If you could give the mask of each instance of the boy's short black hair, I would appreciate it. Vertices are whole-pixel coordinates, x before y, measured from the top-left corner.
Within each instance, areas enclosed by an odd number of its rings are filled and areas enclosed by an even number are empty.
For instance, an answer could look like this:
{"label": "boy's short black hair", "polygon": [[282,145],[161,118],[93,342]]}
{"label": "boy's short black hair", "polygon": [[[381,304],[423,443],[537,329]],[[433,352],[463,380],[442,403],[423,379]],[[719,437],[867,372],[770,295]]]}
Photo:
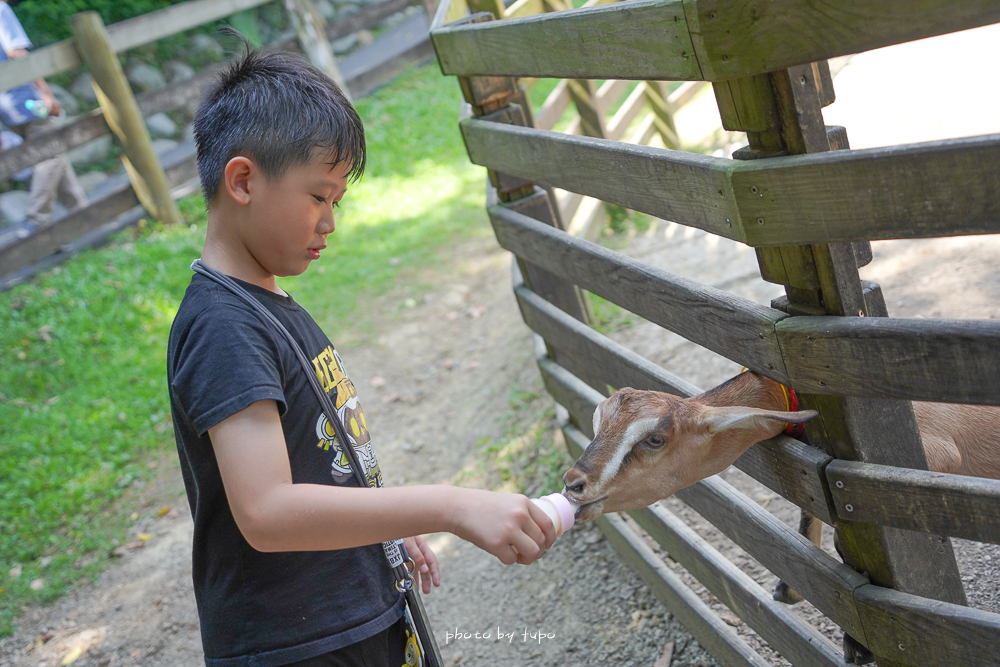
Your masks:
{"label": "boy's short black hair", "polygon": [[355,109],[334,81],[319,69],[290,53],[254,49],[244,40],[246,53],[228,66],[202,96],[194,122],[198,168],[206,204],[216,196],[227,162],[235,156],[246,155],[269,177],[280,177],[289,167],[307,163],[313,159],[317,149],[326,153],[331,167],[347,160],[351,165],[349,180],[357,180],[363,173],[366,162],[366,148],[363,124]]}

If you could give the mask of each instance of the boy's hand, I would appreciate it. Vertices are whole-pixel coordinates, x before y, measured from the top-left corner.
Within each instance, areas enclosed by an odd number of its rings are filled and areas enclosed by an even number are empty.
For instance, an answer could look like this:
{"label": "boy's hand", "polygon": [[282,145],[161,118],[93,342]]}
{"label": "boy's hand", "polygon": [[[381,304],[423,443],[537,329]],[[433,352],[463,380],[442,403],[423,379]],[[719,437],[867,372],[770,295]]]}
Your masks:
{"label": "boy's hand", "polygon": [[440,571],[438,562],[433,551],[425,542],[421,536],[404,538],[403,542],[408,555],[414,562],[414,571],[413,576],[424,594],[430,594],[431,586],[440,587]]}
{"label": "boy's hand", "polygon": [[509,565],[514,563],[529,564],[540,558],[555,541],[556,535],[554,526],[548,516],[525,496],[517,494],[500,493],[471,489],[460,489],[462,494],[455,509],[456,517],[454,533],[497,557],[503,563]]}

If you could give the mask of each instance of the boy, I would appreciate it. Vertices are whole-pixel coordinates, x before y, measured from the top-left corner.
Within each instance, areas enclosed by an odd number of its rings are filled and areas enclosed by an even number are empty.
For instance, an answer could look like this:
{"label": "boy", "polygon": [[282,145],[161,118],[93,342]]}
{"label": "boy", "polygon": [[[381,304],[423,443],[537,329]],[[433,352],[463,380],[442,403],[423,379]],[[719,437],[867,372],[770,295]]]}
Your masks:
{"label": "boy", "polygon": [[[555,534],[549,517],[522,496],[440,485],[359,489],[341,458],[340,447],[290,346],[229,291],[197,273],[187,290],[171,330],[168,352],[168,380],[179,453],[194,520],[193,576],[207,664],[212,667],[290,665],[405,665],[402,605],[380,542],[403,537],[425,593],[440,583],[436,557],[417,534],[450,531],[509,563],[531,563],[553,544]],[[236,279],[286,326],[302,347],[345,424],[371,486],[378,486],[380,475],[357,394],[334,347],[304,309],[276,285],[275,276],[300,275],[319,256],[335,226],[334,209],[364,168],[366,155],[362,121],[336,85],[316,68],[285,54],[247,50],[203,96],[195,121],[199,171],[210,216],[202,263]]]}
{"label": "boy", "polygon": [[[53,208],[58,196],[68,208],[83,207],[87,201],[86,195],[76,176],[69,159],[63,154],[34,165],[32,178],[29,205],[26,218],[32,226],[43,226],[51,220]],[[60,105],[43,79],[38,79],[33,82],[0,92],[0,120],[14,131],[23,139],[31,139],[58,127],[51,119],[61,113]],[[20,0],[0,0],[0,62],[26,57],[32,44],[11,8]]]}

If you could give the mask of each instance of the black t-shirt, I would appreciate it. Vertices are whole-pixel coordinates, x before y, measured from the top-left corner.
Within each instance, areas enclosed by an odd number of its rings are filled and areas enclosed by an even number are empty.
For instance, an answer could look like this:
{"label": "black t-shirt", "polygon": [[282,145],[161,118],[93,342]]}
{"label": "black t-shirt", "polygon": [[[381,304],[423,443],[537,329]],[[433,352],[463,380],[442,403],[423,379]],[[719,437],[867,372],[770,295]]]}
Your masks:
{"label": "black t-shirt", "polygon": [[[180,462],[194,521],[193,576],[207,666],[214,667],[262,667],[282,665],[331,651],[379,633],[401,617],[404,598],[393,588],[393,577],[381,545],[333,551],[262,553],[250,547],[235,523],[224,490],[208,429],[257,401],[271,399],[277,401],[294,483],[358,486],[306,376],[288,343],[235,295],[200,274],[194,274],[172,326],[168,346],[168,383]],[[304,351],[341,416],[372,486],[380,484],[381,476],[356,391],[335,348],[309,314],[292,299],[244,282],[239,282],[288,329]]]}

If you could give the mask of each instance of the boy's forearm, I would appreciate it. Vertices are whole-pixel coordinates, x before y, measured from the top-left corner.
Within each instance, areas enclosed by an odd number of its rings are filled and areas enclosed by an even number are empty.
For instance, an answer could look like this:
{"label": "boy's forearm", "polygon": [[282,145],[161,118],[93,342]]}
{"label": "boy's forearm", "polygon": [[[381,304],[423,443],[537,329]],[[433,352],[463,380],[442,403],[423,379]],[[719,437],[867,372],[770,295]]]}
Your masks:
{"label": "boy's forearm", "polygon": [[282,484],[259,498],[255,508],[236,520],[250,545],[261,551],[304,551],[341,549],[379,543],[393,539],[434,532],[456,532],[456,514],[462,511],[462,494],[468,490],[442,485],[381,488],[336,487],[311,484]]}

